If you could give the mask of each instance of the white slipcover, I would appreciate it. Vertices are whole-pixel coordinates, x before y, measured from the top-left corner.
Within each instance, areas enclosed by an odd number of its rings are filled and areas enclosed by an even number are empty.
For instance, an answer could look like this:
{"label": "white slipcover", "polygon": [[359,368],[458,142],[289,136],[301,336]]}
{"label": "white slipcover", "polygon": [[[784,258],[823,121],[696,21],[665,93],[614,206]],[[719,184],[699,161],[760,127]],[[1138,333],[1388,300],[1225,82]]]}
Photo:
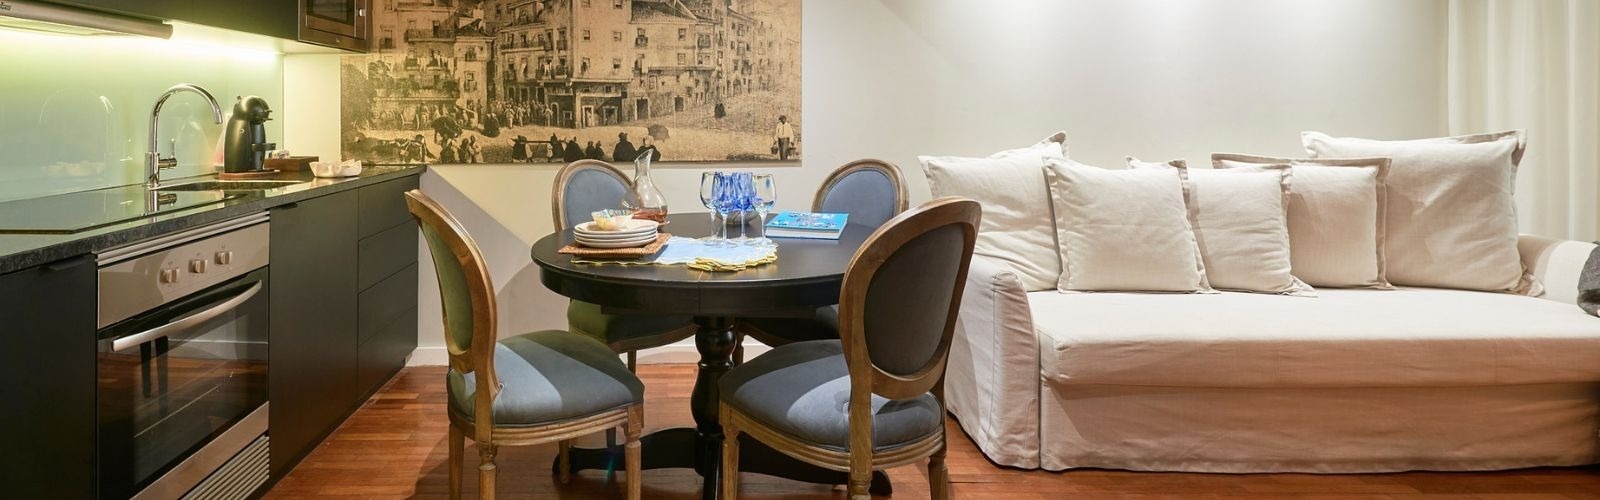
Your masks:
{"label": "white slipcover", "polygon": [[[1518,246],[1524,269],[1550,287],[1543,299],[1485,292],[1426,290],[1325,290],[1320,298],[1250,295],[1028,294],[1007,266],[984,258],[973,258],[946,377],[946,401],[961,425],[988,457],[1001,465],[1055,470],[1078,467],[1219,472],[1364,472],[1414,470],[1473,470],[1600,463],[1600,372],[1595,351],[1600,342],[1600,319],[1583,315],[1573,304],[1577,276],[1594,244],[1523,236]],[[1118,335],[1155,343],[1148,347],[1117,346]],[[1183,341],[1181,335],[1208,335],[1217,342]],[[1184,323],[1204,320],[1210,328]]]}
{"label": "white slipcover", "polygon": [[1396,387],[1501,385],[1600,381],[1600,320],[1571,305],[1521,295],[1454,290],[1403,288],[1395,290],[1323,289],[1317,299],[1230,292],[1202,296],[1120,293],[1065,294],[1039,291],[1028,296],[1040,342],[1042,376],[1055,383],[1140,385],[1187,387]]}

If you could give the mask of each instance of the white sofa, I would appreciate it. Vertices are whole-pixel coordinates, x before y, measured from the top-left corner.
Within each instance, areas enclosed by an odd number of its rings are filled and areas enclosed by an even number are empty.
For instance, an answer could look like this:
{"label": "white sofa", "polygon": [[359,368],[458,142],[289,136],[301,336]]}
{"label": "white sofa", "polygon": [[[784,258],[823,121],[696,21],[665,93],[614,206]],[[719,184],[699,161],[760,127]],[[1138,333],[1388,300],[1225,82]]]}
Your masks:
{"label": "white sofa", "polygon": [[1316,299],[1240,293],[1176,294],[1026,292],[1011,270],[991,259],[973,258],[947,371],[946,392],[950,411],[989,458],[1002,465],[1057,470],[1082,467],[1203,472],[1370,472],[1416,470],[1477,470],[1600,463],[1600,320],[1575,307],[1577,277],[1594,244],[1523,236],[1518,246],[1524,263],[1547,287],[1543,297],[1437,289],[1320,289]]}

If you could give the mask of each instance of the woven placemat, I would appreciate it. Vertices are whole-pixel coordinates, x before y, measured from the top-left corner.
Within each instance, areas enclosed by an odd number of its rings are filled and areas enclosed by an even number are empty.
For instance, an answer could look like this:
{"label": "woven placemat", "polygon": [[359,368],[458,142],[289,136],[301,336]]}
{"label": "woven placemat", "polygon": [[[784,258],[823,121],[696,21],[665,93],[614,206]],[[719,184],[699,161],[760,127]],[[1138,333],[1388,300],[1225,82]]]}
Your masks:
{"label": "woven placemat", "polygon": [[659,233],[655,241],[642,247],[624,248],[596,248],[584,246],[576,242],[569,243],[557,252],[561,254],[573,255],[581,258],[598,259],[640,258],[652,255],[658,252],[672,236],[670,233]]}

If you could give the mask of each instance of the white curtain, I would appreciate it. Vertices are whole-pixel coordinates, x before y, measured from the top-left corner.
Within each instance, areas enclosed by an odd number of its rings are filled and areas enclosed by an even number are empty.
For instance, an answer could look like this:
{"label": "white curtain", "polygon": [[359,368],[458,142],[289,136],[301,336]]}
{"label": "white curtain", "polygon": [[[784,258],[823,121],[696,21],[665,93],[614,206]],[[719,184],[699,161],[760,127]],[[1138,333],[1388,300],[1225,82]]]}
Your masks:
{"label": "white curtain", "polygon": [[1529,131],[1529,146],[1518,174],[1517,199],[1521,230],[1525,233],[1584,240],[1600,239],[1600,129],[1600,0],[1449,0],[1448,120],[1452,135],[1521,128]]}

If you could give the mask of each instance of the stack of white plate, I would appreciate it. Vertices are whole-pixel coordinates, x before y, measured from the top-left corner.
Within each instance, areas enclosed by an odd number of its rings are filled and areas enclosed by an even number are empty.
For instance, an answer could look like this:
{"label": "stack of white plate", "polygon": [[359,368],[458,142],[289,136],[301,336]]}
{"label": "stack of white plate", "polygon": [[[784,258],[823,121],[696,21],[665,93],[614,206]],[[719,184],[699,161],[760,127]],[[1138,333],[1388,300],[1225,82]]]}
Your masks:
{"label": "stack of white plate", "polygon": [[593,221],[580,224],[574,227],[574,237],[579,244],[594,248],[626,248],[641,247],[649,244],[657,240],[659,224],[653,221],[640,219],[625,219],[617,229],[608,231],[599,229]]}

